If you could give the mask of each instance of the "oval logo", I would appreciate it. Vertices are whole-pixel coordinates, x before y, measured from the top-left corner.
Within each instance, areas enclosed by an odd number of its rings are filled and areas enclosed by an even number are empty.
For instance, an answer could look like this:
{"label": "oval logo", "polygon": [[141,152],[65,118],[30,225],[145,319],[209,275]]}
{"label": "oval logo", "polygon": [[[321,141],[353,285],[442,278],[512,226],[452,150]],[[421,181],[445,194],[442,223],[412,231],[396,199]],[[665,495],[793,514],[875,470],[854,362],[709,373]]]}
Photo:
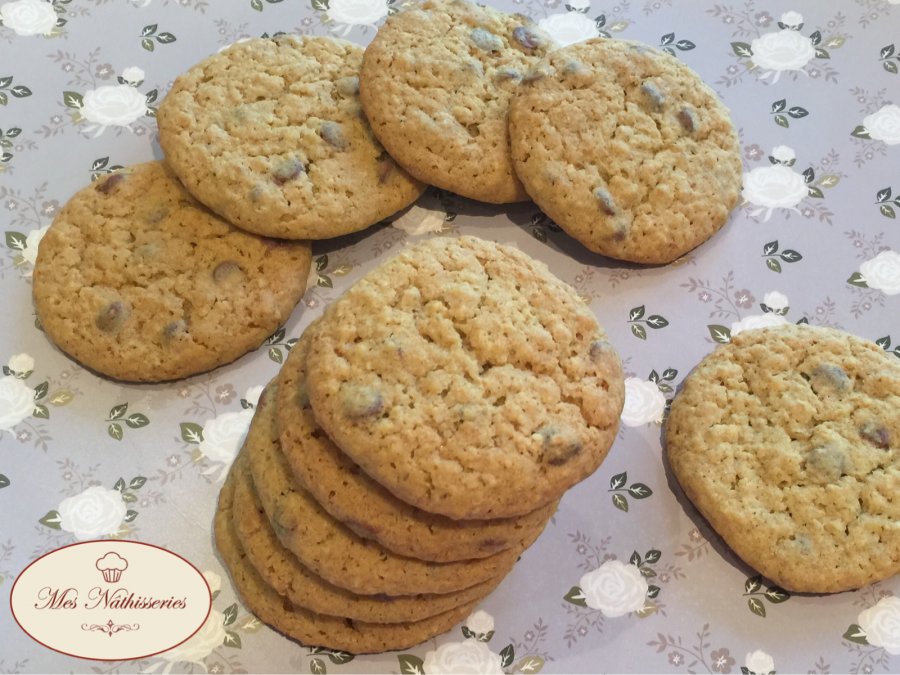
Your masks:
{"label": "oval logo", "polygon": [[10,596],[12,614],[19,625],[30,637],[50,649],[75,657],[96,660],[129,660],[143,658],[166,651],[188,640],[204,624],[212,606],[210,589],[202,574],[183,558],[162,548],[143,543],[122,541],[91,541],[68,546],[46,554],[29,565],[15,581]]}

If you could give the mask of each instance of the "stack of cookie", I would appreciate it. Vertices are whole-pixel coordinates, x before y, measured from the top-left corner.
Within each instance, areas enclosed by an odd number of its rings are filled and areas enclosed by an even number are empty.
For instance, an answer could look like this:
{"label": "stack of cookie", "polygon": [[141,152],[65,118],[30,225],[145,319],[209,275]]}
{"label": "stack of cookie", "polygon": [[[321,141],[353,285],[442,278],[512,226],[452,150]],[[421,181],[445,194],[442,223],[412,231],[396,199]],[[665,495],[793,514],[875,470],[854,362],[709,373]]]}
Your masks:
{"label": "stack of cookie", "polygon": [[573,290],[519,251],[469,237],[452,240],[436,239],[409,248],[356,283],[304,332],[279,374],[261,398],[247,440],[222,492],[216,520],[217,545],[245,602],[262,620],[305,643],[358,653],[404,648],[451,628],[491,592],[543,530],[563,492],[598,468],[614,440],[624,399],[622,365],[600,326]]}
{"label": "stack of cookie", "polygon": [[563,229],[592,250],[614,258],[644,263],[668,263],[705,241],[724,225],[739,196],[742,169],[738,139],[726,108],[695,72],[672,56],[641,43],[598,38],[557,50],[553,40],[524,15],[510,15],[460,0],[433,0],[389,17],[365,52],[360,76],[361,102],[376,136],[403,167],[416,178],[473,199],[501,204],[531,199]]}

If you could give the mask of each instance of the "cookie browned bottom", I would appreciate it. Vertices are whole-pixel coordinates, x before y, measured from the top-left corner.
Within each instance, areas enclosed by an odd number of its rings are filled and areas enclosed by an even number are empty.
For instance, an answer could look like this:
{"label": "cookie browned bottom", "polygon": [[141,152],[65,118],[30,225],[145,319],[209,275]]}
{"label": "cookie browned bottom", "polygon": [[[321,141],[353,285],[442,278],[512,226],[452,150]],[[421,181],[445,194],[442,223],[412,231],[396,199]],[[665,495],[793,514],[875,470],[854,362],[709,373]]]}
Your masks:
{"label": "cookie browned bottom", "polygon": [[255,568],[265,582],[297,605],[318,613],[378,623],[398,623],[419,621],[485,597],[501,582],[502,576],[453,594],[423,594],[411,596],[358,595],[329,583],[304,566],[297,558],[280,543],[267,517],[254,487],[248,466],[236,469],[234,501],[235,528],[248,560]]}
{"label": "cookie browned bottom", "polygon": [[275,393],[270,388],[268,396],[261,397],[245,443],[256,488],[271,523],[280,541],[307,567],[330,583],[361,595],[414,595],[422,593],[453,593],[504,575],[510,570],[520,555],[539,536],[539,531],[520,541],[517,546],[487,558],[449,563],[433,563],[397,555],[374,541],[362,538],[329,515],[308,492],[296,484],[279,445],[275,416]]}
{"label": "cookie browned bottom", "polygon": [[521,517],[485,520],[456,520],[421,510],[400,500],[368,475],[333,443],[318,425],[306,394],[306,362],[313,331],[321,319],[309,326],[293,348],[278,377],[277,402],[278,424],[282,451],[298,481],[329,514],[363,537],[373,539],[397,554],[435,562],[448,562],[487,557],[516,545],[526,536],[542,531],[557,507],[555,501]]}
{"label": "cookie browned bottom", "polygon": [[[247,560],[234,528],[233,519],[234,468],[221,491],[215,521],[216,544],[237,591],[246,605],[257,617],[277,630],[307,646],[318,646],[357,654],[381,652],[408,648],[448,630],[471,613],[479,602],[472,602],[431,618],[418,622],[386,624],[369,623],[319,614],[297,607],[266,584]],[[234,464],[245,460],[242,452]]]}
{"label": "cookie browned bottom", "polygon": [[667,452],[673,471],[690,499],[738,556],[788,591],[830,593],[862,587],[900,573],[900,406],[900,361],[875,344],[840,331],[819,327],[786,325],[742,332],[707,356],[685,380],[683,389],[673,401],[666,428]]}
{"label": "cookie browned bottom", "polygon": [[240,231],[205,208],[190,195],[163,161],[134,165],[100,179],[75,194],[61,210],[41,242],[34,272],[33,294],[38,317],[48,337],[63,350],[91,368],[115,378],[130,381],[159,381],[181,378],[223,365],[256,348],[286,320],[305,291],[311,257],[309,243],[277,241]]}

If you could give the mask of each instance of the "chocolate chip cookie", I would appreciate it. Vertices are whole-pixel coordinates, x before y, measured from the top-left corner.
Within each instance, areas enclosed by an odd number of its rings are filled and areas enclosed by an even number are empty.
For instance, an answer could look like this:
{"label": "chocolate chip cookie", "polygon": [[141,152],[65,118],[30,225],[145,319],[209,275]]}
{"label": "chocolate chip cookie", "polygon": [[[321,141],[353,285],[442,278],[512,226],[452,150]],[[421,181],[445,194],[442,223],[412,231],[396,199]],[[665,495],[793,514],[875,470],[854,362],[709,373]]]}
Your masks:
{"label": "chocolate chip cookie", "polygon": [[131,381],[172,380],[211,369],[234,360],[255,347],[286,321],[305,290],[311,257],[309,242],[283,242],[256,236],[237,229],[198,203],[184,188],[164,162],[138,164],[101,178],[72,197],[58,215],[42,240],[35,267],[33,293],[38,316],[47,336],[66,352],[89,367],[114,378]]}
{"label": "chocolate chip cookie", "polygon": [[869,341],[829,328],[789,325],[741,332],[704,359],[690,375],[672,405],[666,428],[667,453],[673,470],[687,495],[720,535],[745,562],[786,589],[800,592],[829,593],[862,587],[900,572],[900,452],[900,361]]}

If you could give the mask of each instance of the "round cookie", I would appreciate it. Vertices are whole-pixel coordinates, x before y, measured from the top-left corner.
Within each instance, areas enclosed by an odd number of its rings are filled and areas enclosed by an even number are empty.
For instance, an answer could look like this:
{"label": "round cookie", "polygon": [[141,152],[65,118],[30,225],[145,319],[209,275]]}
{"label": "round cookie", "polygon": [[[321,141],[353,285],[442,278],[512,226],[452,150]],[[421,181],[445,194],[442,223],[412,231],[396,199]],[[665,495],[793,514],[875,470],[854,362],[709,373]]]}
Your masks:
{"label": "round cookie", "polygon": [[160,381],[181,378],[228,363],[256,347],[286,321],[305,290],[311,259],[309,242],[282,242],[242,232],[213,214],[191,197],[164,162],[152,162],[132,166],[101,179],[75,194],[57,216],[41,242],[34,271],[33,294],[38,317],[48,337],[64,351],[91,368],[115,378],[130,381]]}
{"label": "round cookie", "polygon": [[270,39],[251,39],[237,44],[200,62],[178,78],[158,110],[159,140],[168,162],[187,188],[203,203],[242,229],[270,236],[294,239],[321,239],[361,230],[391,215],[413,202],[426,188],[398,167],[379,144],[360,109],[358,77],[364,48],[336,38],[283,35]]}
{"label": "round cookie", "polygon": [[367,596],[355,594],[333,585],[313,573],[280,543],[266,515],[255,489],[249,467],[237,470],[234,503],[235,528],[248,559],[266,583],[295,604],[319,613],[378,623],[398,623],[422,620],[487,596],[500,583],[501,576],[453,594],[423,594],[411,596]]}
{"label": "round cookie", "polygon": [[392,156],[413,175],[426,182],[470,198],[493,203],[519,202],[529,198],[514,172],[509,151],[508,118],[509,100],[524,75],[557,45],[526,16],[508,14],[460,0],[431,0],[389,17],[366,50],[360,75],[361,102],[375,134]]}
{"label": "round cookie", "polygon": [[360,537],[330,516],[307,491],[296,484],[280,448],[276,426],[275,393],[270,388],[268,395],[261,400],[246,440],[254,483],[273,528],[282,544],[296,556],[302,564],[332,584],[361,595],[416,595],[422,593],[444,594],[460,591],[507,574],[523,551],[537,538],[538,533],[507,550],[485,559],[438,564],[396,555],[373,541]]}
{"label": "round cookie", "polygon": [[477,600],[422,621],[390,624],[369,623],[315,613],[294,605],[265,583],[248,560],[235,531],[233,513],[234,480],[235,470],[245,455],[241,452],[222,489],[215,518],[215,538],[217,548],[242,600],[253,614],[282,633],[300,641],[307,646],[320,646],[356,654],[381,652],[408,648],[448,630],[469,615],[477,605]]}
{"label": "round cookie", "polygon": [[672,405],[666,428],[667,452],[672,469],[690,499],[737,555],[768,578],[794,592],[830,593],[862,587],[900,572],[900,435],[900,362],[873,343],[834,329],[790,325],[742,332],[707,356],[687,379]]}
{"label": "round cookie", "polygon": [[400,499],[426,511],[458,519],[505,518],[527,514],[551,502],[597,469],[615,439],[625,395],[620,359],[596,319],[572,288],[554,277],[545,265],[514,249],[468,236],[456,239],[438,238],[411,246],[361,279],[329,307],[310,347],[306,388],[318,422],[335,443],[370,475]]}
{"label": "round cookie", "polygon": [[447,562],[486,557],[517,544],[524,538],[541,532],[558,505],[554,501],[524,516],[507,519],[479,520],[455,520],[420,510],[400,500],[371,478],[326,436],[316,422],[306,391],[306,361],[313,332],[322,319],[318,319],[307,328],[293,348],[278,377],[277,401],[278,423],[282,450],[297,480],[329,514],[363,537],[375,540],[397,554],[437,562]]}
{"label": "round cookie", "polygon": [[643,263],[664,263],[672,261],[708,239],[723,226],[738,199],[743,175],[739,143],[727,109],[697,74],[674,57],[637,42],[598,38],[572,45],[551,54],[530,73],[511,100],[510,135],[515,170],[535,203],[557,224],[591,250],[613,258]]}

